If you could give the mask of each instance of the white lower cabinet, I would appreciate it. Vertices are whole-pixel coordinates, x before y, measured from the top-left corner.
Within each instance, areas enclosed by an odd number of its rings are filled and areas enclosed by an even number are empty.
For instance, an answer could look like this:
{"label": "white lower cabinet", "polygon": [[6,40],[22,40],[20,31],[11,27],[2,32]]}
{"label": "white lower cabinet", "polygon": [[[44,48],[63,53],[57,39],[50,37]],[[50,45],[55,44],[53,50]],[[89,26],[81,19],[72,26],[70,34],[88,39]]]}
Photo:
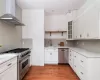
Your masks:
{"label": "white lower cabinet", "polygon": [[73,68],[73,50],[69,50],[69,63],[72,68]]}
{"label": "white lower cabinet", "polygon": [[17,64],[13,66],[1,74],[0,75],[0,80],[17,80]]}
{"label": "white lower cabinet", "polygon": [[53,50],[55,49],[51,50],[45,50],[45,64],[58,64],[58,50]]}
{"label": "white lower cabinet", "polygon": [[5,63],[1,65],[0,66],[0,80],[17,80],[17,57],[16,59],[10,60],[10,61]]}
{"label": "white lower cabinet", "polygon": [[[77,51],[70,49],[69,50],[69,64],[78,76],[80,79],[81,80],[100,80],[100,54],[99,53],[95,53],[86,52],[85,54],[87,53],[87,55],[89,54],[90,56],[91,57],[85,55],[84,54],[84,52]],[[72,56],[73,54],[73,58]],[[91,56],[92,54],[92,58]]]}

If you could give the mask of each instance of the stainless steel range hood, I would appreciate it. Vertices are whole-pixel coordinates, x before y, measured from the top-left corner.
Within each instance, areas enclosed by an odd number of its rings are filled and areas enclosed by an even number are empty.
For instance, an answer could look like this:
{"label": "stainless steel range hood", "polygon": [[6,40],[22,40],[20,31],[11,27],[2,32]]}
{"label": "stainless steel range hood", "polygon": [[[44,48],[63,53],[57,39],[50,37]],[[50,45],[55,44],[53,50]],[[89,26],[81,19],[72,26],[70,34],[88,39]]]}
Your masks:
{"label": "stainless steel range hood", "polygon": [[17,26],[26,26],[22,23],[15,17],[11,14],[4,14],[4,15],[0,17],[0,20],[8,22]]}

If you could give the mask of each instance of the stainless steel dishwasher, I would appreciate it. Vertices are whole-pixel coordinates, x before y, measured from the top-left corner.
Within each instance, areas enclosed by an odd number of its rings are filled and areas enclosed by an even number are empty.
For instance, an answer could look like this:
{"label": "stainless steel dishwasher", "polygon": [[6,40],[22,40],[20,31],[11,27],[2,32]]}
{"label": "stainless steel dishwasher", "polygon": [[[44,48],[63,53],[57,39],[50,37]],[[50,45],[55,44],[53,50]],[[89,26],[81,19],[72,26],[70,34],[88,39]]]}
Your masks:
{"label": "stainless steel dishwasher", "polygon": [[68,48],[59,48],[58,51],[58,64],[68,64]]}

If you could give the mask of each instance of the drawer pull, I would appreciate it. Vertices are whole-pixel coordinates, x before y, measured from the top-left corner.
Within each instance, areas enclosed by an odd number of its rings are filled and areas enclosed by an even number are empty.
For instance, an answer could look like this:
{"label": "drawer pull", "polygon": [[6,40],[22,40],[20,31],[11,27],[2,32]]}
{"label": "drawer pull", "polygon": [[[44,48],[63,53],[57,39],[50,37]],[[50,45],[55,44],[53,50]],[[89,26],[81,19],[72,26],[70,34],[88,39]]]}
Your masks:
{"label": "drawer pull", "polygon": [[83,62],[82,59],[81,62]]}
{"label": "drawer pull", "polygon": [[71,62],[71,59],[70,60]]}
{"label": "drawer pull", "polygon": [[76,66],[75,65],[75,67],[76,67]]}
{"label": "drawer pull", "polygon": [[12,63],[11,63],[6,66],[8,66],[12,65]]}
{"label": "drawer pull", "polygon": [[83,72],[80,73],[83,75]]}
{"label": "drawer pull", "polygon": [[74,56],[75,58],[77,57],[75,56]]}

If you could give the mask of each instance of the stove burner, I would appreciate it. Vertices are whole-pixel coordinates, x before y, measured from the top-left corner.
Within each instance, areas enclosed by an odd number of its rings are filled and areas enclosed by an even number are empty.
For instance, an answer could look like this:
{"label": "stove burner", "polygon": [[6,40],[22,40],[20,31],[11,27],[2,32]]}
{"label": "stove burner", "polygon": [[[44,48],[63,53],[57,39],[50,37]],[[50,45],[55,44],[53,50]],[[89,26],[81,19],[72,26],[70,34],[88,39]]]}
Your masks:
{"label": "stove burner", "polygon": [[3,52],[4,53],[20,53],[24,51],[29,50],[29,48],[19,48],[15,49]]}

